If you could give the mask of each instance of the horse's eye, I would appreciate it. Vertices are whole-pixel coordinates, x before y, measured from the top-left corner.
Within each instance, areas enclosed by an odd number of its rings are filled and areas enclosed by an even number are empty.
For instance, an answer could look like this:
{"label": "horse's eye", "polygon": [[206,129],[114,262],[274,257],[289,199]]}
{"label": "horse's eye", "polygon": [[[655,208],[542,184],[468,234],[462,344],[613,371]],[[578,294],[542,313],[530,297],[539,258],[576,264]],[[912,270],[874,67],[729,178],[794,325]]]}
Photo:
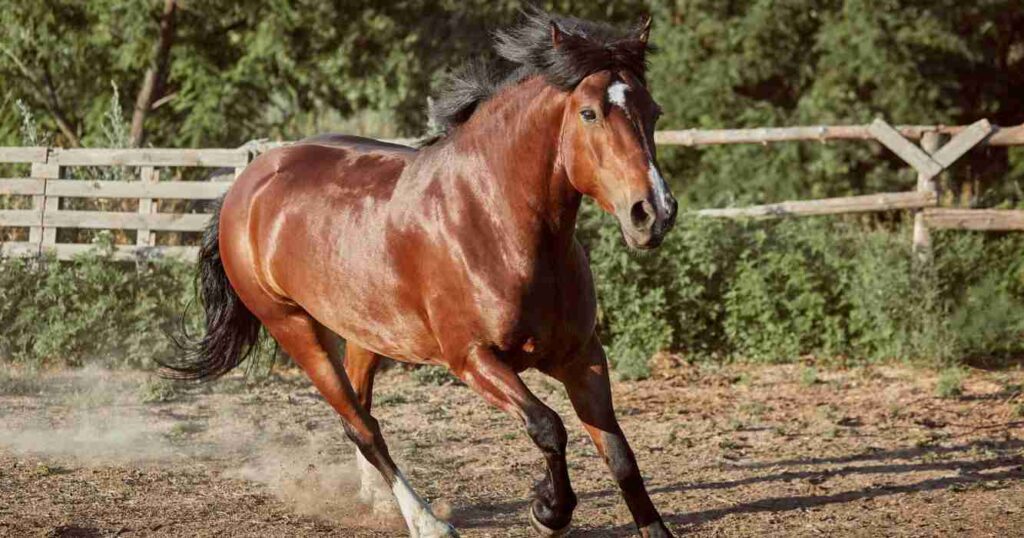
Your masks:
{"label": "horse's eye", "polygon": [[597,115],[595,111],[591,109],[587,108],[580,111],[580,115],[584,122],[589,123],[594,123],[597,119]]}

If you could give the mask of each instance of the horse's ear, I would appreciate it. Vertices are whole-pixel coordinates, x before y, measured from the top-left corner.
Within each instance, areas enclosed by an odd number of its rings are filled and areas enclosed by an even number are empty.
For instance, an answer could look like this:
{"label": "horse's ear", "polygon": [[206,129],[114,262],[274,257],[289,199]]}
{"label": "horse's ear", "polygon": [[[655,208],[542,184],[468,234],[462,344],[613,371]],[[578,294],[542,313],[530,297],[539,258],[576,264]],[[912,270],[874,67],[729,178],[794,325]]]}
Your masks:
{"label": "horse's ear", "polygon": [[639,31],[637,37],[637,39],[645,45],[648,43],[652,23],[652,19],[651,15],[645,15],[641,20],[639,27]]}
{"label": "horse's ear", "polygon": [[563,40],[564,34],[563,30],[561,29],[556,21],[552,20],[550,22],[550,30],[552,45],[557,48]]}

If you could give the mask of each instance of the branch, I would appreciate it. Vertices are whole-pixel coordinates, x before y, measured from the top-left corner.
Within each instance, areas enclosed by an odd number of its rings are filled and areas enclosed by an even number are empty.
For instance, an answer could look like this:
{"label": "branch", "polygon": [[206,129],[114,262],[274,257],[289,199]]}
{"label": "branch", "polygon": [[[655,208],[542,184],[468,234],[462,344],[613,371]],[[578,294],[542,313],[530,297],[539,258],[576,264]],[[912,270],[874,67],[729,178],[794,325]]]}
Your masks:
{"label": "branch", "polygon": [[174,38],[175,15],[177,8],[177,0],[165,0],[164,8],[160,21],[160,35],[154,51],[152,63],[145,73],[144,78],[136,99],[132,120],[130,135],[130,147],[138,147],[142,145],[145,135],[144,123],[148,114],[154,107],[154,103],[163,92],[169,67],[170,53]]}
{"label": "branch", "polygon": [[54,88],[49,81],[45,85],[39,81],[17,56],[8,48],[0,46],[0,51],[10,58],[25,79],[29,81],[36,93],[37,98],[44,106],[57,125],[58,128],[68,141],[69,145],[73,147],[81,147],[81,142],[75,130],[62,111]]}

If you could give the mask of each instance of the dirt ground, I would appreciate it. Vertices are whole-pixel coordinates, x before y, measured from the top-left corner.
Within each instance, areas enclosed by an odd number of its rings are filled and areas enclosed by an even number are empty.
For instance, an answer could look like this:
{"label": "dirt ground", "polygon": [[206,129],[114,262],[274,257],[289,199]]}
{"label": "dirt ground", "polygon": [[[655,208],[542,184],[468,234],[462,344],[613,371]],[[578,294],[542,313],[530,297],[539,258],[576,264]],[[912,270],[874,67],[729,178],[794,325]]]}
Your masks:
{"label": "dirt ground", "polygon": [[[907,368],[879,367],[816,371],[799,366],[745,367],[698,367],[662,357],[652,380],[615,383],[617,408],[657,506],[676,533],[708,536],[1024,536],[1024,371],[971,372],[958,399],[936,397],[937,373]],[[0,536],[403,536],[403,526],[395,512],[377,514],[356,502],[353,451],[330,409],[301,376],[285,373],[275,381],[251,387],[237,375],[206,386],[177,390],[144,374],[86,370],[41,376],[7,372],[0,385]],[[466,536],[532,536],[526,517],[530,488],[542,471],[542,459],[514,420],[488,407],[464,386],[424,384],[402,369],[392,369],[378,378],[375,409],[394,456],[414,486]],[[635,530],[606,468],[583,433],[560,388],[540,375],[527,375],[529,386],[564,417],[570,433],[569,468],[580,502],[574,520],[577,536],[630,536]]]}

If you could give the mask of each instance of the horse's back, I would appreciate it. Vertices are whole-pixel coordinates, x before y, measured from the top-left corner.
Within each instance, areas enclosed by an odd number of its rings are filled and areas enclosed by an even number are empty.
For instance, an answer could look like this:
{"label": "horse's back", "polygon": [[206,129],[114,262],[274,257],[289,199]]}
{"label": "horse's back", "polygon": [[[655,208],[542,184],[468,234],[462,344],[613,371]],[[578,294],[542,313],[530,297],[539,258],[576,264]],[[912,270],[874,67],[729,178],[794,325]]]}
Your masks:
{"label": "horse's back", "polygon": [[342,205],[363,204],[366,198],[376,199],[389,198],[401,174],[418,152],[412,147],[352,135],[326,134],[305,139],[290,145],[269,150],[255,159],[237,180],[228,198],[255,202],[256,197],[268,199],[268,211],[279,205],[294,205],[307,197]]}
{"label": "horse's back", "polygon": [[[254,282],[242,296],[248,303],[294,303],[342,335],[397,358],[414,357],[429,353],[415,351],[423,345],[410,345],[372,316],[386,316],[406,327],[422,323],[414,314],[392,311],[379,304],[379,298],[394,295],[397,285],[395,271],[389,268],[388,209],[402,174],[419,153],[414,148],[358,137],[327,134],[264,152],[242,173],[226,197],[221,212],[221,252],[231,282]],[[344,297],[347,308],[338,308],[338,297]],[[325,268],[330,268],[332,279],[323,278]]]}
{"label": "horse's back", "polygon": [[419,150],[409,146],[360,136],[332,133],[317,135],[300,140],[296,145],[321,145],[344,148],[362,152],[372,152],[377,151],[404,154],[415,154]]}

